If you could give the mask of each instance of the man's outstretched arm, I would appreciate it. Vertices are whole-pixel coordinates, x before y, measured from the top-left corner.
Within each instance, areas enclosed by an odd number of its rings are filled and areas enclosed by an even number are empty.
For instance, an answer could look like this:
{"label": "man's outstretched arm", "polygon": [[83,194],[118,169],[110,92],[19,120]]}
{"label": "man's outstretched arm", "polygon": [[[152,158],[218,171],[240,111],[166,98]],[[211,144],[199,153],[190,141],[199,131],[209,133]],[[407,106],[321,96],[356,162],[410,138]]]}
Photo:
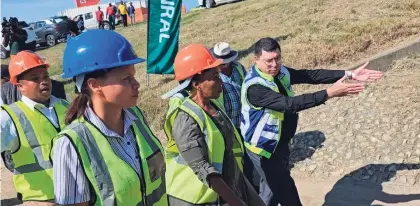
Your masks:
{"label": "man's outstretched arm", "polygon": [[383,72],[367,69],[368,62],[355,70],[351,71],[337,70],[329,70],[323,69],[311,70],[301,69],[303,70],[298,70],[291,68],[286,67],[289,71],[291,78],[291,84],[327,84],[334,83],[345,75],[350,79],[356,80],[362,82],[373,82],[383,77]]}

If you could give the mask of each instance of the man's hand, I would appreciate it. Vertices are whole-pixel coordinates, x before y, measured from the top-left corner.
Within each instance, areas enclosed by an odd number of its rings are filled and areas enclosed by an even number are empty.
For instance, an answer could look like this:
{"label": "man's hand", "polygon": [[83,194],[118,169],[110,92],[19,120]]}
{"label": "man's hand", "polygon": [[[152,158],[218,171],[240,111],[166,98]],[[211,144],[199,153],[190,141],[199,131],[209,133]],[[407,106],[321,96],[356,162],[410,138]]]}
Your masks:
{"label": "man's hand", "polygon": [[366,69],[366,67],[369,63],[370,62],[365,63],[365,64],[353,71],[352,70],[353,79],[356,80],[363,82],[373,82],[383,77],[383,73],[384,72],[372,70]]}
{"label": "man's hand", "polygon": [[343,77],[326,90],[328,95],[328,98],[339,97],[341,97],[349,95],[357,94],[363,91],[364,89],[364,85],[360,83],[347,83],[343,82],[345,81],[347,77],[345,74]]}

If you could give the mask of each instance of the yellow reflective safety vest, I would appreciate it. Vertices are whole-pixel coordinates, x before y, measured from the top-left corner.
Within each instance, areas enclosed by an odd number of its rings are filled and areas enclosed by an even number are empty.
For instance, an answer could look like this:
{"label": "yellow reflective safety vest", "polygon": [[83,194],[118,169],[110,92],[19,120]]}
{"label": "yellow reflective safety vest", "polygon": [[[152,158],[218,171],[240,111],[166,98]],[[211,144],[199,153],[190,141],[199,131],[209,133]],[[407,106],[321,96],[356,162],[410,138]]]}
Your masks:
{"label": "yellow reflective safety vest", "polygon": [[64,120],[68,105],[67,101],[60,99],[54,104],[54,108],[58,121],[59,127],[57,128],[40,112],[35,109],[33,110],[27,106],[24,102],[18,101],[10,105],[2,105],[2,109],[7,112],[13,121],[19,138],[19,148],[11,155],[15,166],[14,171],[13,180],[16,191],[22,194],[22,201],[45,201],[54,199],[53,172],[52,165],[50,161],[49,156],[51,149],[51,141],[65,126]]}
{"label": "yellow reflective safety vest", "polygon": [[[179,151],[172,136],[172,122],[169,126],[164,128],[168,139],[168,143],[166,149],[166,186],[168,195],[170,195],[174,197],[193,204],[209,204],[217,202],[218,198],[218,194],[198,179],[191,168],[186,163]],[[223,166],[225,149],[224,138],[214,123],[204,110],[189,98],[185,98],[184,102],[166,118],[173,121],[181,109],[192,117],[198,124],[201,130],[206,136],[206,140],[209,154],[208,154],[210,163],[221,173],[223,172]],[[233,152],[237,163],[241,171],[243,171],[243,159],[242,159],[244,150],[241,138],[235,128],[235,138],[233,142]],[[228,117],[221,108],[219,104],[216,100],[212,100],[212,103],[218,107],[218,110],[222,112],[225,117]]]}
{"label": "yellow reflective safety vest", "polygon": [[165,164],[162,147],[158,139],[153,134],[147,125],[144,116],[139,108],[134,107],[127,110],[137,117],[137,119],[132,126],[135,136],[139,154],[139,160],[141,164],[142,174],[138,175],[134,169],[117,155],[113,150],[109,142],[96,126],[87,121],[82,117],[74,121],[63,130],[54,140],[54,143],[60,136],[66,136],[70,141],[77,152],[87,178],[91,184],[96,195],[91,205],[102,206],[114,205],[123,206],[168,206],[168,201],[165,186],[164,171],[165,173]]}

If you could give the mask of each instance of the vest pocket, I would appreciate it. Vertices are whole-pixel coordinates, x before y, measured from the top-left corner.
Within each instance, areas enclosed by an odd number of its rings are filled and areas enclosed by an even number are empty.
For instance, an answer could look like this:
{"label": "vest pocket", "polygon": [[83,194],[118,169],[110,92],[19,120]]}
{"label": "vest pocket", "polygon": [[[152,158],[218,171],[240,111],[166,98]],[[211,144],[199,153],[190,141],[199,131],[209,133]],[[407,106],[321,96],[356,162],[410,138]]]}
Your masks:
{"label": "vest pocket", "polygon": [[152,182],[156,181],[156,180],[165,175],[165,163],[163,155],[161,151],[158,151],[147,158],[147,163],[149,172],[149,176]]}

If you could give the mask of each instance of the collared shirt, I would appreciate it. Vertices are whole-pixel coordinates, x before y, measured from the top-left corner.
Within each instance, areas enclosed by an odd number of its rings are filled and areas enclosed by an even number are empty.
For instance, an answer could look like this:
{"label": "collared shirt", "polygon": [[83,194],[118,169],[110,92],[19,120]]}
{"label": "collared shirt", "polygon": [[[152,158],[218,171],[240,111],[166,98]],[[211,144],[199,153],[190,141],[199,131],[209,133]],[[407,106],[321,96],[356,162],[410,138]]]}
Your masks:
{"label": "collared shirt", "polygon": [[232,121],[235,127],[238,128],[240,127],[241,105],[240,98],[243,79],[239,71],[235,67],[237,66],[234,64],[239,64],[241,70],[243,70],[243,74],[246,74],[244,67],[238,63],[234,62],[236,63],[232,63],[232,73],[230,77],[227,76],[222,73],[220,73],[221,80],[223,81],[223,96],[225,111]]}
{"label": "collared shirt", "polygon": [[[86,202],[90,201],[90,196],[89,183],[75,149],[68,138],[64,137],[60,137],[54,145],[53,167],[54,173],[54,188],[56,203],[63,205],[68,204],[74,204]],[[85,112],[85,119],[89,121],[98,128],[108,141],[111,147],[118,157],[119,157],[132,167],[140,176],[142,171],[141,169],[139,153],[136,146],[136,142],[134,133],[131,127],[137,118],[125,109],[123,110],[124,126],[124,136],[122,137],[112,130],[108,128],[89,106]]]}
{"label": "collared shirt", "polygon": [[[1,152],[8,150],[14,152],[19,148],[19,142],[18,133],[16,127],[8,113],[4,109],[1,112]],[[56,113],[54,109],[54,104],[61,99],[59,99],[51,95],[50,99],[50,103],[48,107],[34,101],[25,96],[22,96],[21,101],[26,105],[33,111],[36,109],[44,115],[55,127],[59,127],[58,120]]]}

